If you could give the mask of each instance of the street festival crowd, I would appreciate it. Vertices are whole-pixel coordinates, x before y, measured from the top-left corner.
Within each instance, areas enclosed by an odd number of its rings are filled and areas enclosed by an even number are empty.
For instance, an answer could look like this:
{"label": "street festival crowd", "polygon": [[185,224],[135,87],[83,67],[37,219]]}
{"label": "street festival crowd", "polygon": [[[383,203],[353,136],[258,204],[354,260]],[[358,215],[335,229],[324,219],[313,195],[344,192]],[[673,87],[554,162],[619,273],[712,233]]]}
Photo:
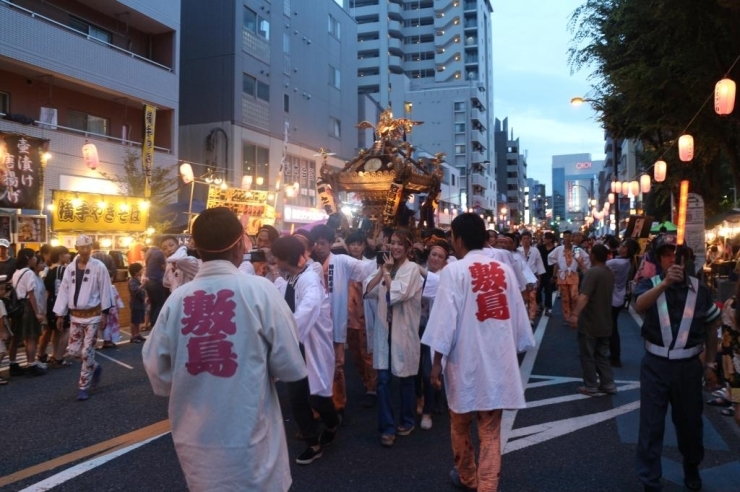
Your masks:
{"label": "street festival crowd", "polygon": [[[704,403],[719,406],[740,425],[740,311],[735,308],[738,294],[719,304],[696,274],[690,249],[677,247],[675,235],[660,232],[642,253],[637,241],[609,236],[594,239],[576,231],[532,235],[528,230],[498,234],[476,214],[464,213],[453,219],[450,231],[434,229],[417,238],[405,229],[385,229],[374,238],[357,229],[343,233],[331,222],[285,235],[265,224],[254,238],[246,234],[238,218],[225,207],[205,210],[194,222],[189,244],[182,244],[177,236],[165,236],[145,251],[144,260],[128,264],[130,304],[126,307],[113,284],[118,264],[87,235],[78,236],[73,253],[63,246],[21,249],[11,257],[7,240],[0,238],[0,361],[9,356],[9,377],[34,376],[81,361],[76,400],[87,401],[101,380],[102,368],[94,359],[99,338],[103,349],[120,342],[119,311],[130,309],[129,343],[143,343],[143,362],[155,394],[169,397],[169,412],[176,451],[190,490],[287,490],[292,482],[282,413],[292,414],[307,449],[293,459],[302,466],[315,462],[340,434],[346,405],[345,352],[349,351],[365,390],[362,407],[376,407],[379,444],[388,448],[417,429],[432,429],[434,415],[444,407],[449,410],[453,465],[449,478],[461,490],[497,491],[501,470],[501,411],[526,407],[517,355],[533,347],[536,316],[553,317],[553,293],[560,299],[563,323],[576,331],[584,382],[574,390],[589,397],[607,397],[617,392],[612,367],[622,367],[618,314],[630,304],[644,317],[641,333],[646,351],[640,366],[640,418],[636,474],[645,491],[661,491],[663,431],[669,402],[683,460],[684,484],[692,491],[703,487],[698,468],[703,458],[702,414]],[[280,409],[275,382],[286,386],[290,406]],[[480,453],[477,462],[471,434],[475,419]],[[17,363],[18,348],[25,350],[27,365]],[[702,388],[715,391],[705,403]]]}

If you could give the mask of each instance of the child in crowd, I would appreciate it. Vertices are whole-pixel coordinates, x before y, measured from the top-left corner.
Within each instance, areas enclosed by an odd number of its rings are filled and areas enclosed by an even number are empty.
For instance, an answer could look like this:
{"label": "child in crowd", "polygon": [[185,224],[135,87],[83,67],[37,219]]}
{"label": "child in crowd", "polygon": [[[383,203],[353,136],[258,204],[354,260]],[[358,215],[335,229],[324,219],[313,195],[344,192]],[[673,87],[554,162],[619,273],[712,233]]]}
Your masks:
{"label": "child in crowd", "polygon": [[113,347],[115,347],[115,343],[120,340],[120,328],[118,310],[121,308],[125,307],[117,290],[113,283],[116,274],[112,274],[110,287],[111,291],[112,306],[109,311],[107,317],[107,325],[102,331],[101,336],[105,341],[102,347],[106,348],[107,341],[111,342]]}
{"label": "child in crowd", "polygon": [[145,319],[146,308],[145,295],[145,290],[142,283],[143,266],[138,263],[134,263],[129,266],[130,278],[128,282],[128,287],[130,295],[130,309],[131,313],[130,330],[130,343],[141,343],[145,341],[144,337],[140,335],[140,328]]}

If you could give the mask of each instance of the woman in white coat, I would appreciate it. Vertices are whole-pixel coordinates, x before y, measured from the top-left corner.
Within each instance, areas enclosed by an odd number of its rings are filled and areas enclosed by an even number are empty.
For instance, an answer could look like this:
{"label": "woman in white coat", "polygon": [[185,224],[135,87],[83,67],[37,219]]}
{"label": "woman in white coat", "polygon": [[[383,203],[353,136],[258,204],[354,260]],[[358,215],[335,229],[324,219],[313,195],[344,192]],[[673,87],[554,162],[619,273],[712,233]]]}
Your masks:
{"label": "woman in white coat", "polygon": [[[377,394],[378,400],[378,421],[381,444],[388,447],[393,445],[396,435],[407,436],[415,429],[415,387],[414,380],[419,368],[420,352],[419,328],[421,313],[421,300],[423,283],[418,266],[407,258],[413,246],[413,238],[407,230],[397,230],[392,234],[389,254],[383,254],[384,264],[366,281],[365,296],[378,299],[378,309],[373,336],[373,366],[378,372]],[[399,378],[401,402],[401,424],[396,428],[391,401],[391,374]]]}
{"label": "woman in white coat", "polygon": [[[297,237],[281,237],[273,243],[271,250],[279,269],[289,275],[287,281],[279,276],[275,283],[293,312],[298,331],[297,335],[308,371],[308,378],[288,384],[292,410],[297,423],[308,447],[295,461],[299,464],[309,464],[322,456],[322,448],[333,441],[340,421],[332,400],[332,393],[334,368],[333,325],[331,320],[329,299],[316,272],[307,266],[304,254],[305,247]],[[317,423],[313,417],[312,409],[318,412],[327,429],[319,436]]]}

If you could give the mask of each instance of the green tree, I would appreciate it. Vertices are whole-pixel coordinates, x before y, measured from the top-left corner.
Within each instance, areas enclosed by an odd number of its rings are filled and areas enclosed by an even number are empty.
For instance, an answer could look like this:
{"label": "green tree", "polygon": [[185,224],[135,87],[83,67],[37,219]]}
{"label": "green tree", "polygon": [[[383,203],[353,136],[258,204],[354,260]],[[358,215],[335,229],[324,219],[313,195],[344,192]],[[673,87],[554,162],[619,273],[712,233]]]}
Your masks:
{"label": "green tree", "polygon": [[[640,156],[648,168],[660,156],[669,164],[668,179],[651,194],[648,205],[663,211],[668,198],[680,179],[690,179],[692,190],[703,195],[709,214],[717,211],[721,198],[733,186],[740,186],[740,116],[737,111],[724,119],[716,115],[713,108],[713,91],[715,83],[726,73],[736,80],[740,79],[740,65],[736,65],[740,44],[740,2],[724,0],[588,0],[572,14],[569,24],[573,37],[569,53],[571,71],[591,69],[592,91],[589,95],[605,129],[615,137],[639,140],[644,148]],[[695,138],[695,157],[691,163],[683,163],[678,159],[677,139],[685,131]]]}
{"label": "green tree", "polygon": [[[158,233],[169,228],[171,221],[159,221],[159,211],[170,202],[170,198],[177,190],[177,182],[172,179],[172,168],[153,167],[151,175],[150,186],[151,193],[150,200],[149,225],[155,229]],[[128,196],[144,197],[145,177],[141,162],[140,152],[132,149],[126,149],[123,160],[123,174],[113,174],[99,171],[101,176],[118,184],[120,188],[127,190]]]}

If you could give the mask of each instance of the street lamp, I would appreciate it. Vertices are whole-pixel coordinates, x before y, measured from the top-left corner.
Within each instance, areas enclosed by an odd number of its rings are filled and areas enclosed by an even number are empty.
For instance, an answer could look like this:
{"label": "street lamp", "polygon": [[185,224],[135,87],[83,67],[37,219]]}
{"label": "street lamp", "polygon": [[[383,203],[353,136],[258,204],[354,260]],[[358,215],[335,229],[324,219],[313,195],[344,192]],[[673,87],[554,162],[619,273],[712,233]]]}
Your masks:
{"label": "street lamp", "polygon": [[490,166],[490,160],[486,160],[480,163],[473,163],[467,168],[466,175],[466,189],[467,199],[466,208],[469,210],[473,209],[471,196],[472,188],[470,181],[471,173],[474,169],[483,171],[484,167]]}
{"label": "street lamp", "polygon": [[192,206],[194,198],[194,188],[196,183],[205,184],[209,186],[216,185],[221,186],[221,189],[226,189],[227,185],[222,171],[215,171],[209,168],[208,168],[206,173],[196,178],[194,175],[192,165],[186,162],[180,165],[179,170],[184,184],[190,184],[190,192],[188,208],[188,224],[186,232],[190,233],[192,214]]}

